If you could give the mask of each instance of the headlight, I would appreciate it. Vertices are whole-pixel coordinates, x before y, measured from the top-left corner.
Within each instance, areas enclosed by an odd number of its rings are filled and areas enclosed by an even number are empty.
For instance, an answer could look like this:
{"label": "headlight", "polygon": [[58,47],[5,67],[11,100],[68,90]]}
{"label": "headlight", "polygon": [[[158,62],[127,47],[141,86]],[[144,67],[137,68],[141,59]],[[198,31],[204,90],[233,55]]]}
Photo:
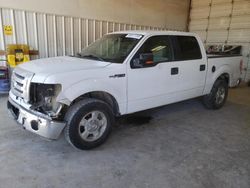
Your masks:
{"label": "headlight", "polygon": [[56,111],[58,107],[58,105],[56,102],[56,98],[61,90],[61,85],[57,84],[45,84],[35,83],[31,83],[30,92],[30,102],[33,106],[33,108],[43,110],[41,111],[47,112],[52,111]]}

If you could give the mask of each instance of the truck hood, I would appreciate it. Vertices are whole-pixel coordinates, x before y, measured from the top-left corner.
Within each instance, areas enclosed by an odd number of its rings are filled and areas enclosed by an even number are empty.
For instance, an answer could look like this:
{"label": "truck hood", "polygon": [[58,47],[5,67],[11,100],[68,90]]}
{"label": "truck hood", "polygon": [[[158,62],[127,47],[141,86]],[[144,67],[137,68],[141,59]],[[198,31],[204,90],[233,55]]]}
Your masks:
{"label": "truck hood", "polygon": [[80,58],[74,57],[65,56],[61,57],[57,57],[41,59],[35,60],[19,65],[20,68],[36,74],[41,74],[44,76],[48,76],[54,74],[66,72],[70,72],[78,70],[84,70],[102,68],[107,66],[111,64],[112,63],[93,60]]}

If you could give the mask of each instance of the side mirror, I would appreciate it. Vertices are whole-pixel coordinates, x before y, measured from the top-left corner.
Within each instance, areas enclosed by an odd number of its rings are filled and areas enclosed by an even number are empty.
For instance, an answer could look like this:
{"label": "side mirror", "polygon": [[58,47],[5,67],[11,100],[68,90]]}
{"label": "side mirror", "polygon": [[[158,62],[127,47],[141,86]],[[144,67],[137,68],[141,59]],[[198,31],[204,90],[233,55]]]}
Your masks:
{"label": "side mirror", "polygon": [[151,53],[141,53],[143,54],[139,54],[139,58],[134,59],[132,63],[132,68],[138,68],[149,67],[154,66],[153,58],[153,54]]}
{"label": "side mirror", "polygon": [[153,58],[153,54],[151,53],[143,53],[145,54],[140,54],[139,57],[140,63],[144,66],[152,66],[153,63],[154,65]]}

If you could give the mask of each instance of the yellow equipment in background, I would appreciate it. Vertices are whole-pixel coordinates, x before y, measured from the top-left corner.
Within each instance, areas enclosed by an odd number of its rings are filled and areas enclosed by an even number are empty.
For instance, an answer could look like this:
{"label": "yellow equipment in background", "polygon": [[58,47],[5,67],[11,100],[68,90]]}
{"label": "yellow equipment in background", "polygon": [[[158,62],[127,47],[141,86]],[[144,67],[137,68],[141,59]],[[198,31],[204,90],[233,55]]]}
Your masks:
{"label": "yellow equipment in background", "polygon": [[13,68],[20,64],[25,62],[30,61],[29,48],[29,46],[27,45],[18,45],[10,44],[12,45],[7,45],[7,60],[10,67]]}

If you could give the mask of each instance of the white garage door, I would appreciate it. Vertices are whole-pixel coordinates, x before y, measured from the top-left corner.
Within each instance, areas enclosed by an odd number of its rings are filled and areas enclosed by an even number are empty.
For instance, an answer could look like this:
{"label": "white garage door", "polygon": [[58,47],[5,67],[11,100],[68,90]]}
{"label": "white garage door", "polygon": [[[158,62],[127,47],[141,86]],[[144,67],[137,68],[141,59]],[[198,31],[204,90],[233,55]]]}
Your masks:
{"label": "white garage door", "polygon": [[220,44],[239,45],[243,46],[242,54],[243,52],[245,66],[248,70],[246,74],[242,75],[244,79],[250,79],[250,61],[249,57],[250,51],[250,0],[192,0],[191,7],[190,19],[189,30],[192,32],[198,33],[203,40],[206,45]]}

